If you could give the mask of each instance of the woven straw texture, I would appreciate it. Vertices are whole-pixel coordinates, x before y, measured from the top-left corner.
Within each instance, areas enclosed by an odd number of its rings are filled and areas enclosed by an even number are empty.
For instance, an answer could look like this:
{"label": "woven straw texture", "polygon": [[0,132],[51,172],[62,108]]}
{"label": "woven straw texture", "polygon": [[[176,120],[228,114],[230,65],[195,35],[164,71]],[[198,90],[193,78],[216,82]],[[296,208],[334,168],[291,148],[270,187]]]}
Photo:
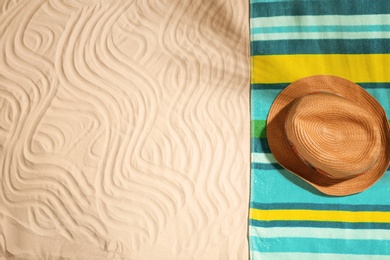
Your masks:
{"label": "woven straw texture", "polygon": [[389,168],[375,184],[363,192],[348,196],[337,197],[325,195],[308,183],[280,166],[271,152],[267,139],[266,120],[272,103],[281,91],[296,80],[313,75],[335,75],[356,83],[362,87],[380,103],[388,117],[390,113],[390,41],[390,2],[386,0],[371,1],[367,0],[290,1],[264,0],[251,0],[250,8],[251,58],[251,152],[252,156],[251,173],[251,195],[249,231],[250,253],[251,259],[385,259],[390,257],[390,180]]}
{"label": "woven straw texture", "polygon": [[[379,103],[361,87],[345,79],[333,76],[316,75],[296,81],[284,89],[276,98],[270,110],[267,121],[267,140],[273,155],[284,168],[301,177],[326,194],[338,196],[348,195],[360,192],[373,185],[384,173],[388,167],[390,155],[390,131],[385,112]],[[319,169],[323,173],[318,175]]]}

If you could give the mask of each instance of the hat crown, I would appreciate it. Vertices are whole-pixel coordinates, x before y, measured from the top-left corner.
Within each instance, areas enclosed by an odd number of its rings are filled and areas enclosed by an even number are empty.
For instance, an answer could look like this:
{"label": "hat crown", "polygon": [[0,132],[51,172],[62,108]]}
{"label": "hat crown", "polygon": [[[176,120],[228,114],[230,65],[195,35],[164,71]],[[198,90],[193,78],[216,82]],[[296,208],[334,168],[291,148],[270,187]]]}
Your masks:
{"label": "hat crown", "polygon": [[[313,75],[293,82],[281,91],[275,99],[270,109],[267,119],[267,140],[271,151],[278,163],[286,169],[322,192],[334,196],[342,196],[354,194],[365,190],[373,185],[384,175],[390,164],[390,126],[384,109],[378,101],[360,86],[346,79],[330,75]],[[299,120],[293,119],[301,109],[294,107],[306,102],[308,97],[321,97],[310,106],[309,101],[305,111],[311,111],[312,117],[305,120]],[[334,145],[328,145],[326,151],[319,145],[328,143],[332,140],[339,140],[332,143],[338,147],[339,151],[345,150],[352,158],[341,159],[336,152],[329,149]],[[311,128],[315,129],[309,135],[301,137],[299,133]],[[334,115],[321,112],[319,104],[324,108],[330,108]],[[304,138],[315,139],[314,143],[309,142]],[[338,96],[342,100],[335,100]],[[293,129],[301,129],[294,132]],[[362,157],[361,161],[356,159]],[[327,125],[326,130],[323,124]],[[359,132],[363,133],[360,137]],[[327,158],[331,155],[331,159]]]}
{"label": "hat crown", "polygon": [[380,130],[370,114],[362,108],[351,101],[335,94],[323,92],[307,94],[296,100],[292,105],[288,114],[285,126],[286,135],[289,141],[302,160],[309,164],[320,172],[324,173],[333,178],[340,179],[350,178],[363,173],[373,167],[378,159],[380,151]]}

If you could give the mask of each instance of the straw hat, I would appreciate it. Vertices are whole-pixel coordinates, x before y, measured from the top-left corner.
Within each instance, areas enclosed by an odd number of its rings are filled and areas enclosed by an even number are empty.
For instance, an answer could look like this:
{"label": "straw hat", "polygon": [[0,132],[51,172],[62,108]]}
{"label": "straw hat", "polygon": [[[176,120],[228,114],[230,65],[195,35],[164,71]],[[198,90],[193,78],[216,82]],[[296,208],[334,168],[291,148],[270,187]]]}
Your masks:
{"label": "straw hat", "polygon": [[286,87],[276,98],[270,110],[267,121],[267,137],[270,148],[277,161],[286,169],[304,180],[325,194],[336,196],[342,196],[358,193],[372,186],[385,172],[389,166],[390,160],[390,130],[385,111],[373,97],[361,87],[345,79],[339,77],[326,75],[317,75],[298,80]]}

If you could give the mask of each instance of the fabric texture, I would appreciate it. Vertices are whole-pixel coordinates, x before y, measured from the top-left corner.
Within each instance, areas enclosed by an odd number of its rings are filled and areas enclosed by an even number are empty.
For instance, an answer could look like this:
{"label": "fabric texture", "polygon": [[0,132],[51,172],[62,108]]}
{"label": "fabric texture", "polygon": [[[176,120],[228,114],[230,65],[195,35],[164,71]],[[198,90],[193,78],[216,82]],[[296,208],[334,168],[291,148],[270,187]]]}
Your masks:
{"label": "fabric texture", "polygon": [[266,136],[266,120],[271,105],[278,93],[292,82],[301,78],[318,74],[340,76],[360,85],[376,98],[385,110],[389,119],[390,111],[390,1],[384,0],[310,0],[300,1],[250,0],[251,64],[251,192],[249,232],[250,254],[251,259],[365,259],[369,256],[375,259],[390,258],[390,174],[388,169],[383,177],[373,186],[364,192],[349,196],[333,197],[322,194],[310,185],[284,169],[277,163],[269,148]]}

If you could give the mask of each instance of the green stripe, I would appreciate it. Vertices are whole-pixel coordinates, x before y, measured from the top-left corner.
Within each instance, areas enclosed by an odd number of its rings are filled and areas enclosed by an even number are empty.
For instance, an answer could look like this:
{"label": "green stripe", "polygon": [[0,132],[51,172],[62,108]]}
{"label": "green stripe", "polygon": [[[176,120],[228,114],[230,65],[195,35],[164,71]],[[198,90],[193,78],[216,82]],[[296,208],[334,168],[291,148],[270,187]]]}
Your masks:
{"label": "green stripe", "polygon": [[[324,1],[290,1],[282,2],[260,3],[252,3],[250,7],[251,9],[251,18],[258,17],[287,16],[318,15],[344,15],[385,14],[390,13],[390,1],[386,0],[377,0],[373,2],[372,0],[326,0]],[[364,19],[364,17],[360,17],[359,19]]]}
{"label": "green stripe", "polygon": [[251,137],[258,138],[266,138],[266,120],[251,120],[252,129],[251,133]]}
{"label": "green stripe", "polygon": [[262,41],[255,41],[251,42],[251,55],[264,55],[287,54],[359,54],[363,53],[372,54],[379,54],[390,53],[390,39],[360,39],[356,40],[334,39],[320,39],[318,40],[284,40]]}

